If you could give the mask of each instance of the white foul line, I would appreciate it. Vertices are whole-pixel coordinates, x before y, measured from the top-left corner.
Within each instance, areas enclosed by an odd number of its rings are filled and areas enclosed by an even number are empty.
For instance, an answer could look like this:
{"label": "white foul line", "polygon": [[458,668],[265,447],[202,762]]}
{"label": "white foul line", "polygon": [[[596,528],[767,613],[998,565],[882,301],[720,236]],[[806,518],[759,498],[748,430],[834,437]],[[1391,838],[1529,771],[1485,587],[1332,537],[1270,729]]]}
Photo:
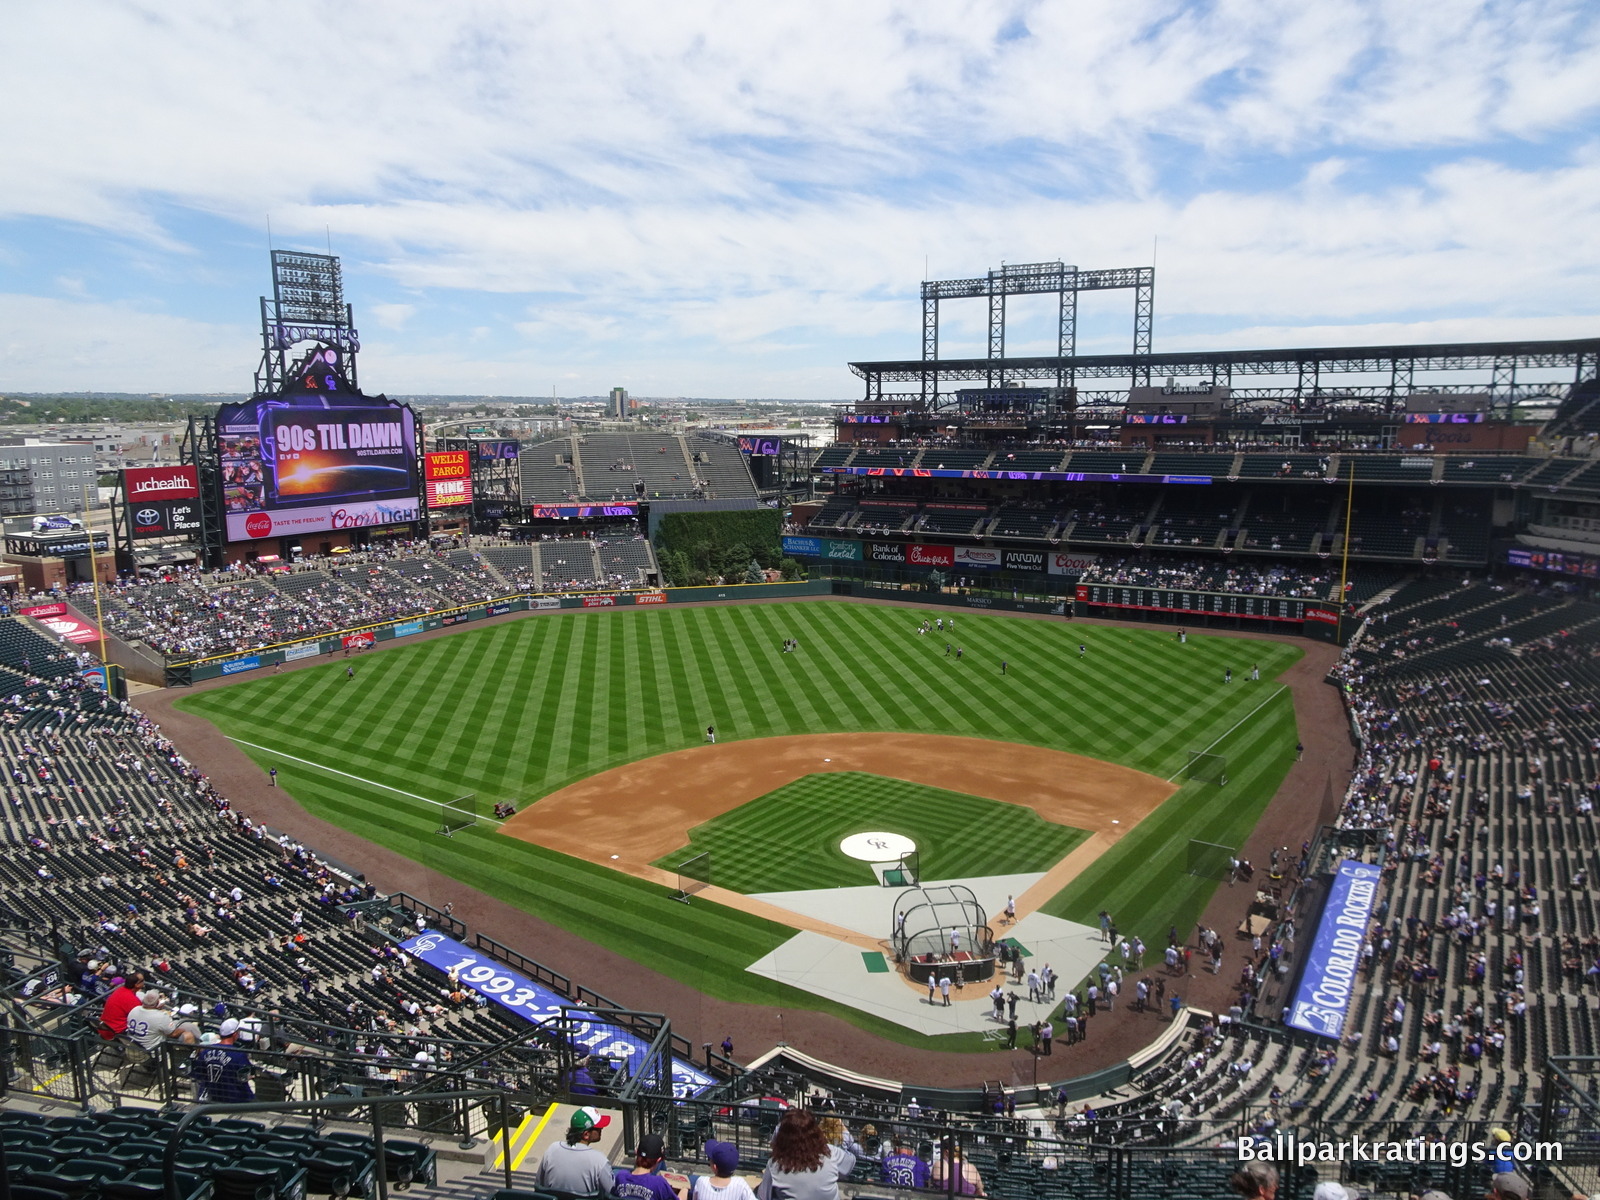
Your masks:
{"label": "white foul line", "polygon": [[[1204,754],[1227,737],[1285,689],[1286,685],[1280,684],[1278,688],[1272,692],[1258,705],[1201,751],[1195,753]],[[1167,782],[1173,781],[1184,768],[1180,768],[1173,776],[1168,777]]]}
{"label": "white foul line", "polygon": [[[435,800],[386,785],[274,749],[240,739],[229,735],[224,735],[238,744],[261,750],[277,757],[307,765],[319,770],[351,779],[370,786],[374,786],[433,805],[459,812],[465,812],[448,803]],[[496,824],[502,823],[494,818],[482,818]],[[469,814],[476,818],[479,814]]]}

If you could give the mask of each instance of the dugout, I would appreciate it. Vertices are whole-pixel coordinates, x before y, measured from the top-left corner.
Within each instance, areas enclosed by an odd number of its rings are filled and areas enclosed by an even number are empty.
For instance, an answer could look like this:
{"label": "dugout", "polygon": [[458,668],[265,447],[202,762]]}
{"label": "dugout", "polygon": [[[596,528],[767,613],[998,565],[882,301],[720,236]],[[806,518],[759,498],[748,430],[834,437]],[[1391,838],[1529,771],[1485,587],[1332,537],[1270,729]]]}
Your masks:
{"label": "dugout", "polygon": [[[904,967],[909,978],[922,984],[947,974],[961,983],[989,980],[995,971],[994,940],[985,911],[970,888],[959,885],[908,888],[897,896],[893,909],[892,942],[896,958]],[[951,951],[952,930],[958,939],[958,948]]]}

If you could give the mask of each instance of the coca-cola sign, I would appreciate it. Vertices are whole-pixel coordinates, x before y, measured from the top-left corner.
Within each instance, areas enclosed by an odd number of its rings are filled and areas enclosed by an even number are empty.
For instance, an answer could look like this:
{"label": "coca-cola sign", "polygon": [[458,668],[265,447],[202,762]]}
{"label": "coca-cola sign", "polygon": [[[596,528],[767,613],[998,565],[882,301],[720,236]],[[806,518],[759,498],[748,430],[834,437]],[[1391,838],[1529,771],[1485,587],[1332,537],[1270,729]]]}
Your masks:
{"label": "coca-cola sign", "polygon": [[175,465],[170,466],[139,468],[126,468],[123,472],[124,499],[131,506],[154,500],[198,498],[199,492],[196,468],[191,465]]}

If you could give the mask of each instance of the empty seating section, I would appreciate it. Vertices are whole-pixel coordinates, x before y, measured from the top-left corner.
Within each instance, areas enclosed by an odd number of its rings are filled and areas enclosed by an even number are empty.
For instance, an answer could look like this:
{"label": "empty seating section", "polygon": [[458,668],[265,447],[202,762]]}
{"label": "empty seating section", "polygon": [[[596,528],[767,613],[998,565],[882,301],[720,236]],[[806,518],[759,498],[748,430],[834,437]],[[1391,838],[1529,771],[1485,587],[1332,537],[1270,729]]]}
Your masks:
{"label": "empty seating section", "polygon": [[1590,491],[1588,492],[1600,491],[1600,461],[1584,467],[1576,474],[1566,479],[1562,485],[1563,490]]}
{"label": "empty seating section", "polygon": [[629,587],[644,585],[658,570],[650,543],[641,537],[597,537],[594,542],[596,553],[607,581],[618,586]]}
{"label": "empty seating section", "polygon": [[758,493],[744,456],[737,446],[719,439],[695,437],[686,441],[707,498],[722,500],[740,498],[754,499]]}
{"label": "empty seating section", "polygon": [[1150,544],[1157,545],[1213,548],[1217,545],[1219,536],[1232,525],[1232,510],[1229,503],[1216,497],[1208,487],[1187,488],[1174,486],[1163,492],[1160,506],[1154,518]]}
{"label": "empty seating section", "polygon": [[1327,456],[1288,454],[1266,454],[1248,453],[1243,456],[1240,473],[1240,478],[1267,478],[1308,481],[1324,481],[1327,476]]}
{"label": "empty seating section", "polygon": [[542,542],[539,547],[542,576],[541,589],[546,591],[587,590],[599,587],[605,574],[601,569],[592,542],[585,538]]}
{"label": "empty seating section", "polygon": [[1473,483],[1494,482],[1513,483],[1522,479],[1534,468],[1540,465],[1544,460],[1521,457],[1505,456],[1477,457],[1453,455],[1446,457],[1442,478],[1443,483]]}
{"label": "empty seating section", "polygon": [[1073,450],[1064,470],[1073,473],[1095,473],[1134,474],[1143,472],[1147,452],[1140,448],[1130,448],[1126,450],[1111,451]]}
{"label": "empty seating section", "polygon": [[980,529],[980,523],[987,523],[988,510],[984,508],[964,507],[943,507],[931,503],[926,506],[913,523],[913,531],[960,536],[973,536]]}
{"label": "empty seating section", "polygon": [[1417,558],[1419,539],[1426,537],[1431,517],[1431,505],[1414,502],[1400,506],[1381,504],[1370,497],[1357,497],[1351,515],[1350,554],[1368,557]]}
{"label": "empty seating section", "polygon": [[534,548],[526,544],[485,547],[480,553],[486,568],[493,570],[515,590],[531,591],[537,589],[539,572]]}
{"label": "empty seating section", "polygon": [[591,432],[523,444],[519,459],[522,500],[532,502],[631,500],[638,498],[637,484],[643,482],[645,498],[756,498],[757,492],[745,459],[736,446],[719,438],[640,432]]}
{"label": "empty seating section", "polygon": [[847,465],[856,448],[855,444],[847,443],[833,443],[823,448],[814,461],[813,466],[817,468],[837,467]]}
{"label": "empty seating section", "polygon": [[917,465],[925,469],[974,470],[988,466],[991,452],[986,449],[967,449],[948,447],[929,447],[923,451],[921,458]]}
{"label": "empty seating section", "polygon": [[1109,501],[1099,501],[1088,507],[1075,510],[1067,527],[1066,540],[1073,543],[1126,543],[1130,541],[1144,516],[1145,509],[1122,508]]}
{"label": "empty seating section", "polygon": [[1315,493],[1310,497],[1287,490],[1256,489],[1251,493],[1246,513],[1240,522],[1245,535],[1241,549],[1271,552],[1306,553],[1311,551],[1313,540],[1327,527],[1330,517],[1330,501]]}
{"label": "empty seating section", "polygon": [[1445,496],[1441,512],[1440,535],[1444,552],[1442,556],[1446,561],[1479,564],[1485,563],[1488,557],[1491,523],[1488,501],[1475,497]]}
{"label": "empty seating section", "polygon": [[1004,470],[1058,472],[1063,469],[1062,465],[1068,451],[1064,448],[1021,449],[996,451],[989,466],[993,470]]}
{"label": "empty seating section", "polygon": [[887,533],[904,529],[917,514],[917,505],[915,501],[903,501],[863,499],[859,503],[858,512],[850,527],[858,531],[870,533]]}
{"label": "empty seating section", "polygon": [[1337,466],[1338,479],[1346,481],[1354,477],[1358,483],[1372,481],[1425,484],[1431,483],[1434,471],[1435,459],[1431,454],[1347,454],[1339,455]]}
{"label": "empty seating section", "polygon": [[682,439],[668,434],[588,433],[575,438],[579,466],[588,496],[595,499],[624,498],[635,495],[635,481],[643,481],[645,497],[684,498],[693,496],[699,488]]}
{"label": "empty seating section", "polygon": [[998,520],[993,529],[993,536],[1045,540],[1058,520],[1058,513],[1053,509],[1031,508],[1014,505],[1006,505],[999,510]]}
{"label": "empty seating section", "polygon": [[835,495],[826,500],[821,509],[811,518],[807,528],[826,529],[834,529],[840,527],[847,516],[855,511],[856,499],[854,495]]}
{"label": "empty seating section", "polygon": [[520,446],[519,463],[521,498],[527,502],[561,502],[578,498],[580,490],[578,479],[572,464],[572,439],[563,437]]}
{"label": "empty seating section", "polygon": [[1236,458],[1232,452],[1224,453],[1169,453],[1157,452],[1153,456],[1148,469],[1148,473],[1162,475],[1202,475],[1220,478],[1228,476]]}

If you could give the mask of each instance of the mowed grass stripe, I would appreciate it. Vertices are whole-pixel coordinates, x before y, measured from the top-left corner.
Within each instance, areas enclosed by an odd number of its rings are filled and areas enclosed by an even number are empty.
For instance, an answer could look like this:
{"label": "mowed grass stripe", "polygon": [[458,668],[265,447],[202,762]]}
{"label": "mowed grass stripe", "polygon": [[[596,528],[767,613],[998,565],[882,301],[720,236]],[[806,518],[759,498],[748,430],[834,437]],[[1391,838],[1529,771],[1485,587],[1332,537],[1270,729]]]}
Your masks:
{"label": "mowed grass stripe", "polygon": [[672,871],[704,852],[712,853],[709,881],[745,893],[872,885],[877,880],[868,863],[843,855],[838,843],[853,832],[884,831],[909,837],[919,846],[924,880],[1047,870],[1087,836],[1087,832],[1044,821],[1031,809],[918,784],[856,772],[812,774],[693,828],[688,845],[658,859],[656,865]]}
{"label": "mowed grass stripe", "polygon": [[[1242,682],[1253,660],[1268,680],[1296,658],[1293,647],[1196,635],[1179,647],[1171,630],[1133,631],[958,611],[952,641],[968,649],[961,664],[944,661],[943,637],[915,635],[921,611],[819,601],[794,605],[540,615],[356,658],[357,681],[344,680],[344,659],[183,698],[179,706],[209,716],[230,733],[396,787],[447,799],[465,790],[526,805],[554,789],[619,763],[700,744],[709,721],[718,724],[720,739],[877,729],[976,736],[1045,746],[1130,765],[1164,778],[1247,713],[1268,685]],[[484,832],[438,839],[427,807],[304,768],[284,767],[279,778],[308,808],[423,862],[449,862],[453,873],[620,952],[738,1001],[790,1003],[841,1012],[856,1023],[908,1041],[916,1035],[746,975],[742,968],[788,936],[780,927],[735,921],[713,905],[673,906],[662,888]],[[1232,778],[1221,796],[1190,784],[1150,819],[1053,905],[1093,915],[1107,896],[1125,908],[1118,919],[1161,936],[1172,919],[1202,905],[1211,881],[1173,880],[1170,868],[1185,852],[1192,829],[1248,830],[1292,758],[1295,731],[1287,697],[1264,708],[1224,741]],[[965,859],[988,846],[979,835],[930,824]],[[811,836],[803,822],[783,827],[782,840]],[[789,635],[801,639],[800,653],[784,655],[778,646]],[[999,658],[1011,661],[1017,676],[998,677]],[[1230,691],[1220,684],[1225,664],[1236,671]],[[647,919],[611,918],[611,913],[658,914]],[[635,797],[617,797],[622,818]]]}

